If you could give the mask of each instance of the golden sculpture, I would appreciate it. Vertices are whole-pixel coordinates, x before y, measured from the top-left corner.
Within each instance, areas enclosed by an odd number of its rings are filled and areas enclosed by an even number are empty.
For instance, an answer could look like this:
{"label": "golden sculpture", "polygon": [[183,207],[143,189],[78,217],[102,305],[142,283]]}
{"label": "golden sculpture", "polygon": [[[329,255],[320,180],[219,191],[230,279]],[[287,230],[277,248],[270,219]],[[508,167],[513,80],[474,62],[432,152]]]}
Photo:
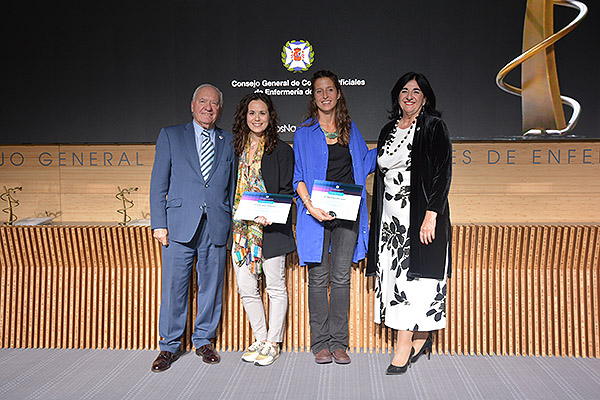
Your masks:
{"label": "golden sculpture", "polygon": [[127,225],[127,223],[131,221],[131,217],[127,213],[127,209],[134,207],[134,202],[129,199],[125,196],[133,192],[138,190],[138,187],[134,187],[126,189],[122,189],[118,186],[118,192],[115,197],[122,202],[122,208],[117,210],[117,212],[123,215],[123,220],[118,225]]}
{"label": "golden sculpture", "polygon": [[11,225],[18,219],[17,215],[13,213],[14,208],[19,205],[19,201],[11,196],[17,192],[17,191],[21,191],[23,187],[8,188],[4,185],[4,193],[0,194],[0,199],[8,203],[8,207],[3,209],[2,211],[9,214],[8,220],[6,223],[7,225]]}
{"label": "golden sculpture", "polygon": [[[524,135],[564,135],[572,130],[577,123],[581,110],[580,104],[574,99],[560,94],[554,49],[554,43],[572,31],[581,21],[587,13],[587,6],[580,1],[570,0],[527,0],[523,37],[523,53],[509,63],[499,71],[496,77],[496,83],[502,90],[522,97],[522,123]],[[579,10],[578,16],[560,31],[554,33],[553,13],[555,5],[565,6]],[[506,75],[521,64],[522,78],[522,89],[503,82]],[[566,123],[562,103],[569,106],[574,110],[568,123]]]}

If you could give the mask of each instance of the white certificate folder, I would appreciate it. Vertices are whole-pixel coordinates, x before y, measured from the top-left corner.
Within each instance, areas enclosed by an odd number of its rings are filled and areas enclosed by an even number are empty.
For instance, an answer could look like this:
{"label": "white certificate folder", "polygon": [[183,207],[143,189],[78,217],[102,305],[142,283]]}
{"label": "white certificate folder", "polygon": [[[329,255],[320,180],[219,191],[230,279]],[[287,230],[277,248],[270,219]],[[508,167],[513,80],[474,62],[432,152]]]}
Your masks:
{"label": "white certificate folder", "polygon": [[342,219],[356,221],[360,204],[363,186],[358,185],[334,182],[322,180],[315,180],[312,189],[311,198],[312,204],[316,207],[328,212],[337,218]]}
{"label": "white certificate folder", "polygon": [[253,220],[257,217],[262,216],[272,223],[285,224],[288,217],[292,202],[292,196],[288,195],[267,193],[251,192],[244,192],[240,201],[233,219],[238,220]]}

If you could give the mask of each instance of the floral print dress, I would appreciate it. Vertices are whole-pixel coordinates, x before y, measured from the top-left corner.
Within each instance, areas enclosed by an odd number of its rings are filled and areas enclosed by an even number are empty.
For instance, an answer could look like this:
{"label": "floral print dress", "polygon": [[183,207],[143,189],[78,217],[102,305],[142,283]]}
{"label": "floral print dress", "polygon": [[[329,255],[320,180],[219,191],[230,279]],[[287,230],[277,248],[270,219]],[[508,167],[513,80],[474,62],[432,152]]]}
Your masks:
{"label": "floral print dress", "polygon": [[375,286],[375,321],[397,330],[420,331],[430,331],[446,328],[446,277],[442,280],[426,278],[407,280],[407,275],[410,259],[410,240],[408,232],[410,221],[410,175],[412,143],[415,131],[415,123],[406,129],[396,128],[379,151],[377,163],[384,176],[385,187],[381,222],[378,264]]}

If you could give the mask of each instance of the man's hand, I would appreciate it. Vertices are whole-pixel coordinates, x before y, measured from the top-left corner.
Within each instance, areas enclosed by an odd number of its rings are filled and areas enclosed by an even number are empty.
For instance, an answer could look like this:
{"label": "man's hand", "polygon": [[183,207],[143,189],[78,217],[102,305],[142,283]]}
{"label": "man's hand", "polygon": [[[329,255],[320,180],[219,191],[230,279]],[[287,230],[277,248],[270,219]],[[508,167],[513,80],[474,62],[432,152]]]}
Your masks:
{"label": "man's hand", "polygon": [[168,230],[164,228],[159,228],[161,229],[157,229],[153,230],[153,237],[159,241],[163,246],[167,247],[169,244],[168,234]]}

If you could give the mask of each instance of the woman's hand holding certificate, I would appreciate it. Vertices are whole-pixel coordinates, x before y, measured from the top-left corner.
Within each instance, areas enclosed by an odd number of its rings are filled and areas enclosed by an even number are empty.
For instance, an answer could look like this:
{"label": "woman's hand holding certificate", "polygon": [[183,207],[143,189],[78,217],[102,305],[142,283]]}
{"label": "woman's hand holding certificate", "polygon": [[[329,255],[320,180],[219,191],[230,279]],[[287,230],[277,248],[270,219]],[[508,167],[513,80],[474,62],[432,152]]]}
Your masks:
{"label": "woman's hand holding certificate", "polygon": [[357,217],[361,199],[362,186],[358,185],[334,182],[322,180],[315,180],[312,189],[311,198],[312,204],[316,207],[326,211],[332,216],[336,218],[355,221]]}
{"label": "woman's hand holding certificate", "polygon": [[285,224],[287,220],[291,206],[293,196],[289,195],[251,192],[244,192],[237,208],[234,218],[236,220],[252,220],[264,226],[272,223]]}

